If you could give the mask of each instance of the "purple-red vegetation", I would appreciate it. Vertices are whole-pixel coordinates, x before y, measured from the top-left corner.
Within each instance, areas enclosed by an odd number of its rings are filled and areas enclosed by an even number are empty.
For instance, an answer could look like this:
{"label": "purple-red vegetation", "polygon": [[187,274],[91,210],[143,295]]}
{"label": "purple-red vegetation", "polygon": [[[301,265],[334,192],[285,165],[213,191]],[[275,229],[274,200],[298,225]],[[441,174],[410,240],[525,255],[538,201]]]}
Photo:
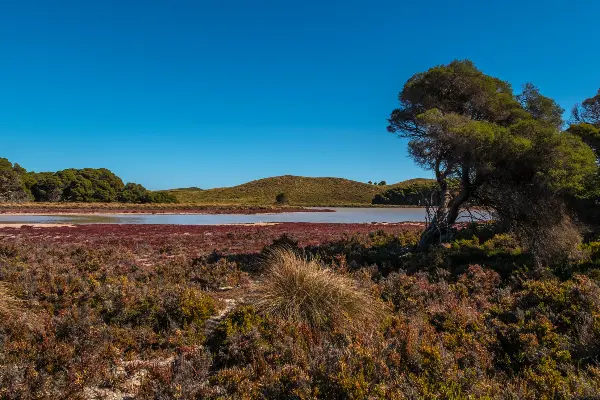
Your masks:
{"label": "purple-red vegetation", "polygon": [[[295,223],[259,226],[101,225],[37,228],[0,228],[0,398],[134,398],[138,399],[311,398],[381,399],[398,398],[452,399],[457,398],[596,398],[600,390],[600,244],[592,241],[581,246],[579,257],[537,270],[530,254],[511,235],[494,233],[493,226],[463,227],[452,242],[420,252],[413,251],[423,227],[410,224],[314,224]],[[272,280],[280,261],[267,256],[281,246],[302,256],[288,258],[287,275],[303,265],[325,265],[327,274],[312,268],[299,275],[319,283],[313,288],[304,281]],[[311,300],[322,296],[328,284],[336,291],[336,302],[305,301],[304,295],[284,288],[312,291]],[[285,304],[296,304],[290,315]],[[360,299],[370,301],[366,311]]]}
{"label": "purple-red vegetation", "polygon": [[93,224],[73,226],[43,227],[24,226],[19,228],[8,227],[0,228],[0,240],[15,240],[39,243],[52,243],[64,246],[82,245],[126,247],[133,250],[141,246],[149,248],[175,248],[185,254],[202,254],[216,250],[225,254],[248,253],[257,252],[284,234],[289,235],[299,242],[300,246],[318,245],[325,242],[338,240],[355,235],[366,235],[377,230],[395,235],[407,231],[419,232],[423,226],[415,223],[375,224],[280,223],[282,224],[250,225],[165,225],[104,224]]}

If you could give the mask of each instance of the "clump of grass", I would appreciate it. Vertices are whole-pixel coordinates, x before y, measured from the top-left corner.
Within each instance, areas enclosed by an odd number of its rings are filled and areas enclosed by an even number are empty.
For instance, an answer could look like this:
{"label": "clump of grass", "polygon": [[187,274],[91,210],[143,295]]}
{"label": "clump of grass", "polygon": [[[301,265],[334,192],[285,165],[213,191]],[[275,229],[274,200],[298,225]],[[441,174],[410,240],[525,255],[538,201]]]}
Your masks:
{"label": "clump of grass", "polygon": [[17,314],[20,309],[20,305],[21,301],[12,295],[9,290],[7,286],[4,282],[0,282],[0,315],[4,318],[12,317]]}
{"label": "clump of grass", "polygon": [[271,250],[265,258],[265,272],[253,298],[256,309],[267,315],[271,315],[296,322],[307,324],[313,328],[329,330],[339,328],[364,328],[383,316],[381,304],[374,297],[358,286],[356,281],[350,276],[325,267],[317,260],[300,255],[289,248],[282,247]]}

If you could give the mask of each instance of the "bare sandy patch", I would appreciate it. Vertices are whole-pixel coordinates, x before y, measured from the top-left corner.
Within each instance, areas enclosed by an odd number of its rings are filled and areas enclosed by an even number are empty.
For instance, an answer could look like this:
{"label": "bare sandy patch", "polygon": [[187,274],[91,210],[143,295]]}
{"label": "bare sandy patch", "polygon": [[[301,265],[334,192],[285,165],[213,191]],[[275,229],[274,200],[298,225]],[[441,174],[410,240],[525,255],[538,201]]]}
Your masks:
{"label": "bare sandy patch", "polygon": [[216,224],[214,225],[225,226],[267,226],[278,225],[282,223],[280,222],[256,222],[252,223],[240,223],[220,224]]}
{"label": "bare sandy patch", "polygon": [[52,224],[30,223],[7,223],[5,224],[0,224],[0,228],[14,228],[19,229],[23,227],[44,228],[68,227],[73,227],[76,225],[72,224]]}

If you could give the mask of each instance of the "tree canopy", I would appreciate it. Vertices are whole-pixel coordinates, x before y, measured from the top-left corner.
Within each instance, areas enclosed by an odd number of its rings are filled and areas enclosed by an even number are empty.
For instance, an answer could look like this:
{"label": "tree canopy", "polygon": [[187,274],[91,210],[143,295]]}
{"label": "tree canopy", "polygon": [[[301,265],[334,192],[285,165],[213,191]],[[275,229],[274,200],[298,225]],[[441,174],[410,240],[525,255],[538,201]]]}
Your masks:
{"label": "tree canopy", "polygon": [[84,202],[112,202],[117,201],[118,196],[124,187],[122,180],[109,170],[103,168],[99,169],[86,168],[81,170],[73,169],[69,169],[57,172],[57,176],[64,183],[63,195],[63,199],[67,201]]}
{"label": "tree canopy", "polygon": [[582,103],[575,106],[572,111],[571,125],[568,130],[571,133],[579,137],[593,149],[597,155],[600,151],[600,90],[599,88],[596,96],[586,99]]}
{"label": "tree canopy", "polygon": [[595,171],[594,153],[578,136],[560,131],[562,110],[552,99],[545,97],[531,84],[525,85],[522,95],[515,95],[509,83],[483,73],[470,61],[454,61],[449,64],[432,68],[409,79],[399,95],[400,107],[391,112],[388,131],[409,139],[409,153],[417,164],[434,172],[440,190],[439,203],[422,238],[422,246],[447,238],[461,211],[475,202],[480,205],[490,207],[501,221],[511,227],[535,220],[539,230],[539,215],[530,219],[534,203],[541,209],[555,208],[562,194],[584,191],[585,179]]}
{"label": "tree canopy", "polygon": [[[573,108],[570,124],[568,132],[580,138],[588,145],[592,148],[595,154],[597,163],[600,163],[600,88],[597,95],[587,99]],[[598,168],[595,174],[586,180],[586,188],[585,192],[576,196],[569,197],[569,204],[576,211],[578,216],[581,221],[589,225],[600,225],[600,168]]]}
{"label": "tree canopy", "polygon": [[581,104],[577,104],[572,111],[572,118],[575,123],[585,123],[596,126],[598,128],[600,128],[600,90],[599,88],[596,95],[585,100]]}
{"label": "tree canopy", "polygon": [[67,169],[56,172],[28,172],[18,164],[13,164],[5,158],[0,158],[0,201],[9,202],[18,202],[30,200],[45,202],[70,201],[75,202],[112,202],[116,201],[134,203],[171,203],[176,202],[175,196],[166,193],[149,191],[141,185],[134,183],[124,184],[120,178],[108,169],[102,168]]}
{"label": "tree canopy", "polygon": [[26,201],[29,197],[28,191],[21,176],[25,170],[17,164],[12,164],[7,158],[0,158],[0,202],[17,202]]}
{"label": "tree canopy", "polygon": [[36,201],[51,202],[56,202],[62,200],[63,188],[63,182],[57,174],[49,172],[42,172],[44,173],[35,174],[34,183],[32,184],[30,189],[32,194]]}

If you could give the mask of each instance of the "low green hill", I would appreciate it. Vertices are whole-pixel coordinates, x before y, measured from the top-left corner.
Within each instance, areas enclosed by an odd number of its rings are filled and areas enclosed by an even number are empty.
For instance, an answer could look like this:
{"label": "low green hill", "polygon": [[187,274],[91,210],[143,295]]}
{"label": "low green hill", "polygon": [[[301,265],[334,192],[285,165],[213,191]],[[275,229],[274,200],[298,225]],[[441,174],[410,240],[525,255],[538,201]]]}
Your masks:
{"label": "low green hill", "polygon": [[428,180],[418,178],[391,185],[378,186],[340,178],[317,178],[286,175],[252,181],[238,186],[203,190],[195,188],[175,189],[167,191],[176,196],[179,201],[187,203],[215,204],[269,205],[275,203],[275,197],[280,193],[285,193],[290,205],[307,206],[335,206],[370,205],[374,196],[394,187],[401,187],[416,182]]}

